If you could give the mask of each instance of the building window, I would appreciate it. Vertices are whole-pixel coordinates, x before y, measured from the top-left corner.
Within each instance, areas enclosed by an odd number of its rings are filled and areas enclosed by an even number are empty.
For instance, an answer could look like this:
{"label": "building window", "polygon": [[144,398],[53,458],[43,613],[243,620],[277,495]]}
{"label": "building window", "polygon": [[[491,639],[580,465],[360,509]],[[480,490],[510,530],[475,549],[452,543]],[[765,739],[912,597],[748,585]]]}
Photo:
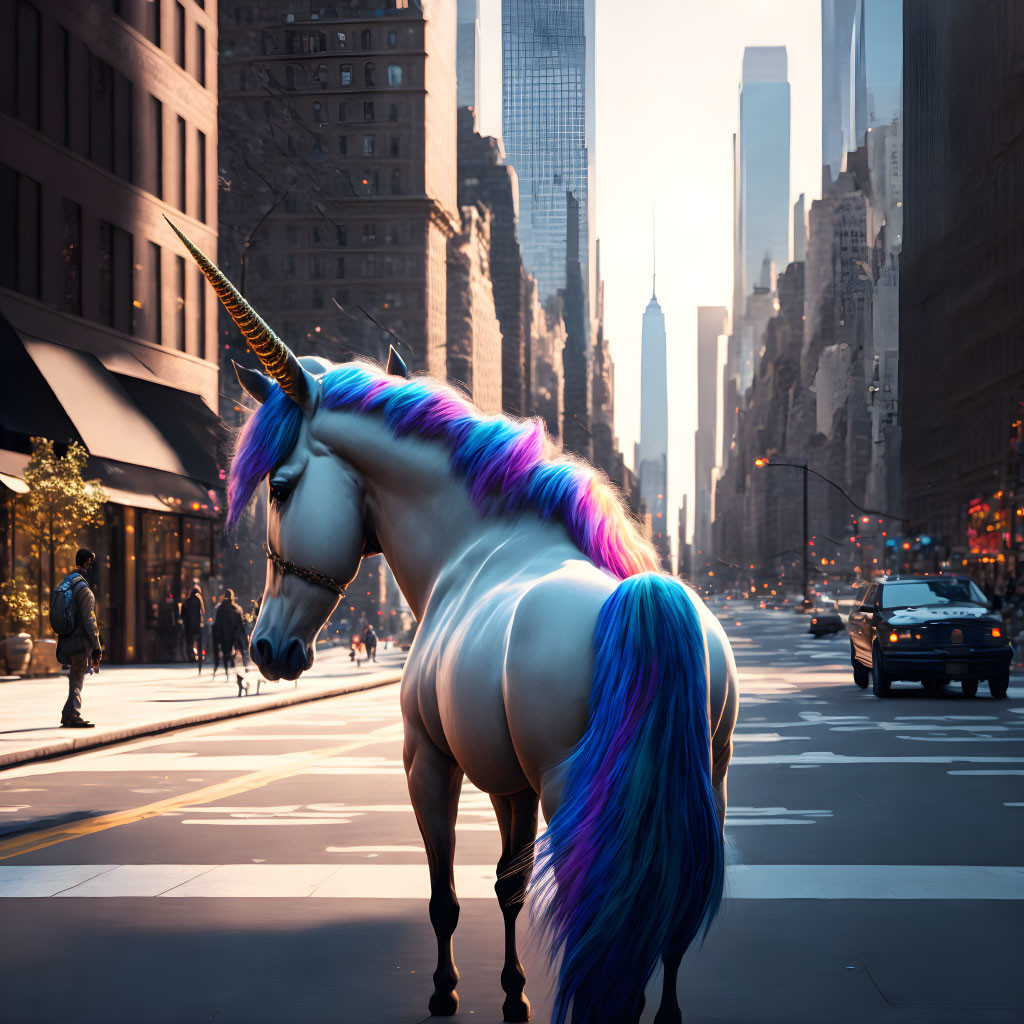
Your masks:
{"label": "building window", "polygon": [[339,156],[347,156],[348,151],[347,142],[347,136],[343,135],[338,137],[339,151]]}
{"label": "building window", "polygon": [[197,131],[197,158],[198,194],[198,219],[205,224],[207,218],[206,164],[206,135],[201,131]]}
{"label": "building window", "polygon": [[339,31],[337,34],[337,50],[345,50],[347,46],[347,36],[345,32]]}
{"label": "building window", "polygon": [[362,49],[367,50],[372,48],[372,35],[370,30],[366,29],[361,32],[361,40],[360,44]]}
{"label": "building window", "polygon": [[338,104],[337,113],[337,119],[338,123],[344,123],[347,119],[347,108],[346,103],[342,102]]}
{"label": "building window", "polygon": [[390,135],[390,156],[397,159],[400,155],[400,136],[396,135]]}
{"label": "building window", "polygon": [[346,259],[342,256],[336,257],[336,277],[342,279],[346,277]]}
{"label": "building window", "polygon": [[149,308],[148,329],[147,333],[148,339],[157,344],[161,344],[162,324],[162,291],[161,250],[157,244],[149,242],[148,276],[147,287]]}
{"label": "building window", "polygon": [[367,62],[364,66],[364,86],[371,87],[375,85],[375,64],[372,62]]}
{"label": "building window", "polygon": [[325,122],[323,114],[323,104],[317,100],[313,105],[314,120],[316,124],[323,125]]}
{"label": "building window", "polygon": [[391,195],[401,195],[401,173],[399,169],[396,168],[391,170]]}
{"label": "building window", "polygon": [[291,278],[295,278],[296,270],[295,257],[293,253],[287,253],[285,259],[285,263],[284,272],[286,277]]}
{"label": "building window", "polygon": [[178,182],[179,208],[183,213],[187,212],[187,157],[186,138],[187,134],[186,123],[183,118],[177,117],[178,131]]}
{"label": "building window", "polygon": [[163,134],[162,103],[154,97],[150,96],[150,115],[154,138],[154,172],[152,176],[153,192],[158,198],[163,198]]}
{"label": "building window", "polygon": [[206,46],[205,29],[201,26],[197,25],[196,30],[196,78],[200,85],[205,87],[206,83]]}
{"label": "building window", "polygon": [[56,48],[57,58],[50,70],[54,83],[52,93],[55,101],[56,113],[54,138],[67,148],[69,145],[69,106],[71,101],[68,70],[70,49],[69,33],[62,27],[58,25],[56,35]]}
{"label": "building window", "polygon": [[392,30],[388,32],[387,40],[389,48],[395,48],[397,45],[397,35],[396,31]]}
{"label": "building window", "polygon": [[322,145],[322,136],[319,134],[315,134],[313,141],[313,150],[312,150],[314,159],[321,161],[324,159],[324,153]]}
{"label": "building window", "polygon": [[376,240],[376,231],[374,223],[367,223],[363,225],[362,232],[362,242],[372,242]]}
{"label": "building window", "polygon": [[396,64],[390,64],[388,67],[388,86],[402,86],[402,67]]}
{"label": "building window", "polygon": [[324,276],[324,258],[320,255],[311,255],[309,258],[309,263],[310,277],[313,279],[322,279]]}
{"label": "building window", "polygon": [[33,298],[40,298],[40,183],[0,163],[0,286],[10,288]]}
{"label": "building window", "polygon": [[352,84],[352,65],[342,65],[340,72],[340,83],[342,87],[346,87]]}
{"label": "building window", "polygon": [[347,225],[336,225],[336,231],[337,245],[340,247],[347,247],[348,243]]}
{"label": "building window", "polygon": [[363,120],[371,122],[375,120],[374,113],[374,104],[372,101],[363,103]]}
{"label": "building window", "polygon": [[61,253],[64,268],[62,294],[59,308],[65,311],[80,315],[82,311],[81,290],[81,269],[82,265],[81,242],[81,206],[65,197],[62,201],[62,220],[63,242]]}
{"label": "building window", "polygon": [[175,59],[181,68],[185,68],[185,11],[181,3],[175,2]]}
{"label": "building window", "polygon": [[175,283],[176,291],[175,314],[175,339],[177,350],[184,352],[186,348],[185,292],[186,265],[182,256],[175,256]]}
{"label": "building window", "polygon": [[30,127],[38,129],[40,125],[41,32],[40,12],[33,4],[20,0],[17,6],[17,17],[15,29],[16,38],[9,41],[13,44],[14,56],[14,69],[15,113],[18,118]]}
{"label": "building window", "polygon": [[397,102],[393,102],[389,104],[389,122],[394,123],[400,122],[401,118],[401,104]]}
{"label": "building window", "polygon": [[327,87],[329,77],[326,63],[318,65],[314,76],[317,83],[320,85],[321,89],[325,89]]}
{"label": "building window", "polygon": [[197,348],[196,353],[200,358],[206,358],[206,297],[207,282],[201,271],[197,269],[195,273],[196,287],[195,319],[196,341]]}
{"label": "building window", "polygon": [[365,257],[364,264],[365,276],[370,277],[375,277],[377,273],[377,262],[376,255],[371,253]]}
{"label": "building window", "polygon": [[90,76],[89,89],[90,94],[89,107],[89,115],[90,159],[105,170],[113,172],[114,156],[114,69],[104,61],[90,55],[89,72]]}
{"label": "building window", "polygon": [[145,12],[145,35],[152,43],[158,47],[161,45],[161,34],[160,30],[161,20],[161,0],[151,0],[143,5]]}
{"label": "building window", "polygon": [[375,149],[375,136],[371,134],[363,136],[363,156],[373,156]]}
{"label": "building window", "polygon": [[320,244],[322,239],[320,229],[318,226],[314,226],[311,231],[312,243],[317,245]]}
{"label": "building window", "polygon": [[99,227],[99,250],[97,264],[98,286],[98,304],[99,322],[112,327],[114,302],[113,291],[113,264],[114,260],[113,247],[113,225],[101,219]]}

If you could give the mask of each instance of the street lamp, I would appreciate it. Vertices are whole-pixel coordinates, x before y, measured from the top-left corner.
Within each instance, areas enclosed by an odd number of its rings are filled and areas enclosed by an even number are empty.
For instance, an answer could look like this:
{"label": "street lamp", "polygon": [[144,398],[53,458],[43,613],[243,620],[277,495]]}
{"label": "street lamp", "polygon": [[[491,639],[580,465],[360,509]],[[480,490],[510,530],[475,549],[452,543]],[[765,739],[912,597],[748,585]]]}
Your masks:
{"label": "street lamp", "polygon": [[811,468],[806,464],[797,464],[785,462],[775,462],[765,456],[754,459],[755,468],[779,467],[784,468],[796,468],[802,470],[803,552],[803,588],[805,605],[810,603],[808,588],[809,573],[808,550],[808,475],[813,475],[838,490],[853,507],[862,513],[897,520],[902,523],[906,521],[901,517],[882,511],[866,509],[853,500],[845,490],[833,481]]}

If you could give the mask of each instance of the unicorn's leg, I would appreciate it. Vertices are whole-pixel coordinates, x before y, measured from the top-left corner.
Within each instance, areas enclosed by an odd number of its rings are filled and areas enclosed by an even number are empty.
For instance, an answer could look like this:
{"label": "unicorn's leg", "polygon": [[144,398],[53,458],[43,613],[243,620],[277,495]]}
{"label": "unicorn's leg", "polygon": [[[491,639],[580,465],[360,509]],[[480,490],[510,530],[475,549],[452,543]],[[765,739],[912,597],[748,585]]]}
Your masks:
{"label": "unicorn's leg", "polygon": [[491,796],[502,836],[502,853],[498,863],[495,890],[504,919],[505,937],[505,952],[501,983],[506,996],[503,1006],[503,1017],[505,1022],[525,1022],[530,1020],[531,1006],[524,993],[525,973],[518,956],[516,938],[516,921],[523,904],[533,869],[534,849],[538,819],[538,796],[532,789],[526,789],[509,797]]}
{"label": "unicorn's leg", "polygon": [[455,825],[463,774],[457,764],[438,750],[422,730],[411,729],[407,723],[404,758],[411,801],[426,849],[431,887],[429,916],[436,935],[438,952],[437,966],[433,976],[434,990],[428,1005],[430,1013],[437,1016],[452,1016],[458,1008],[458,997],[455,990],[459,975],[454,963],[451,940],[458,921],[460,907],[454,888],[454,868]]}
{"label": "unicorn's leg", "polygon": [[681,1024],[682,1018],[677,995],[677,974],[684,951],[683,946],[671,946],[663,955],[664,972],[662,997],[659,1009],[654,1019],[654,1024]]}

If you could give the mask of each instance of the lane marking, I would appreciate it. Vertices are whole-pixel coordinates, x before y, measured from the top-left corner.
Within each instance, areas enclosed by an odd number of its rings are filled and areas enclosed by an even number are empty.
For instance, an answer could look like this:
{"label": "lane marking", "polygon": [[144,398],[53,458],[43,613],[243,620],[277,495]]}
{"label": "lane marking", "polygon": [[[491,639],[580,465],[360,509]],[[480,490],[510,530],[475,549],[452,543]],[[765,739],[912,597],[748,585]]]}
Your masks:
{"label": "lane marking", "polygon": [[311,751],[300,757],[284,761],[274,768],[254,772],[139,807],[83,819],[13,837],[0,842],[0,861],[36,851],[71,840],[198,804],[204,804],[262,787],[289,776],[297,774],[317,763],[356,749],[400,738],[404,729],[400,723],[386,726],[374,731],[362,739]]}
{"label": "lane marking", "polygon": [[[289,864],[259,863],[215,865],[150,864],[140,865],[12,865],[0,867],[0,898],[80,897],[257,898],[405,899],[427,901],[430,883],[425,862],[408,864]],[[727,870],[726,897],[735,900],[1024,900],[1024,867],[1001,866],[930,865],[759,864],[730,866]],[[494,899],[495,865],[456,865],[456,889],[460,899]]]}

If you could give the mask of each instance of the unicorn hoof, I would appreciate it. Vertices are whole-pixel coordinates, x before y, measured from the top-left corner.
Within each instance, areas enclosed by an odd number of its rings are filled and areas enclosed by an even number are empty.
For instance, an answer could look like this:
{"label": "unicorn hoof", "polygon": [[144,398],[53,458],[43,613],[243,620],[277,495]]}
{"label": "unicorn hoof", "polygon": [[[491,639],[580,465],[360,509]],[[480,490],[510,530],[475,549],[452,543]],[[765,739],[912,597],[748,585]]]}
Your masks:
{"label": "unicorn hoof", "polygon": [[510,997],[506,999],[503,1005],[503,1020],[509,1024],[523,1024],[531,1020],[531,1004],[524,994],[516,998]]}
{"label": "unicorn hoof", "polygon": [[457,993],[454,990],[449,993],[441,993],[435,991],[431,997],[428,1004],[428,1008],[432,1016],[451,1016],[455,1014],[458,1008],[459,1001]]}

